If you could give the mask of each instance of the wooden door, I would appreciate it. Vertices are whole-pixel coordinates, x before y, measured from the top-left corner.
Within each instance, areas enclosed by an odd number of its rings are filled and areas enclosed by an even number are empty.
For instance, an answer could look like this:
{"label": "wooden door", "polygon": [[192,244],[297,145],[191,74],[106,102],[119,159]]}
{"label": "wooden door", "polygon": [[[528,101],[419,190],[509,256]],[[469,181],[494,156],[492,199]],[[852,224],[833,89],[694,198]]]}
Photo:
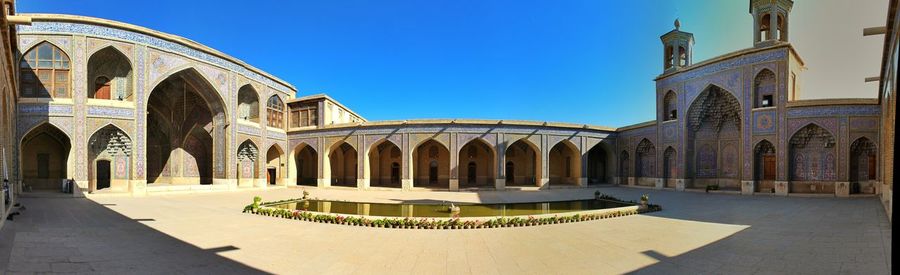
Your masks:
{"label": "wooden door", "polygon": [[95,91],[94,98],[99,99],[110,99],[110,80],[105,77],[98,77],[95,83]]}
{"label": "wooden door", "polygon": [[774,155],[765,155],[763,161],[763,180],[775,180],[776,168],[776,159]]}
{"label": "wooden door", "polygon": [[507,162],[506,167],[505,174],[506,172],[506,182],[511,184],[515,184],[515,170],[514,163],[512,162]]}

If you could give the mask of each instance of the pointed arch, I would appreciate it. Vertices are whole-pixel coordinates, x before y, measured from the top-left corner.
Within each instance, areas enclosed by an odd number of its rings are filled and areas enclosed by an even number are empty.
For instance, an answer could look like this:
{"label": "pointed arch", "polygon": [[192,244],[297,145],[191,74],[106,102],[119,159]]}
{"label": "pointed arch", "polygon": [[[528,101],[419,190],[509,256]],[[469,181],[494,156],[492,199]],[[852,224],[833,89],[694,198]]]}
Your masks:
{"label": "pointed arch", "polygon": [[279,185],[283,184],[282,180],[285,176],[284,168],[286,167],[286,160],[285,153],[277,143],[273,143],[269,148],[266,153],[266,184],[271,185]]}
{"label": "pointed arch", "polygon": [[457,153],[458,159],[458,176],[460,188],[483,187],[493,187],[496,173],[496,152],[492,146],[485,140],[481,137],[470,140],[461,147]]}
{"label": "pointed arch", "polygon": [[412,151],[413,175],[413,186],[418,187],[445,189],[449,189],[450,169],[450,150],[445,144],[434,138],[429,138],[419,143]]}
{"label": "pointed arch", "polygon": [[356,148],[345,140],[342,140],[332,144],[327,152],[328,160],[326,164],[329,169],[327,174],[330,176],[331,184],[336,186],[355,187],[357,186],[358,170],[358,152]]}
{"label": "pointed arch", "polygon": [[87,161],[89,186],[89,192],[93,192],[107,188],[113,191],[127,192],[129,187],[128,181],[131,179],[132,147],[133,142],[126,132],[112,124],[108,124],[91,134],[88,143],[88,157]]}
{"label": "pointed arch", "polygon": [[875,188],[874,183],[870,182],[878,179],[877,144],[867,137],[863,136],[856,139],[850,146],[850,153],[849,157],[850,161],[849,178],[851,185],[850,194],[858,194],[862,193],[875,194]]}
{"label": "pointed arch", "polygon": [[791,183],[790,192],[807,193],[825,193],[834,192],[834,184],[823,184],[823,182],[836,180],[835,145],[835,138],[833,134],[816,124],[810,123],[796,131],[791,137],[789,144],[790,167],[789,171]]}
{"label": "pointed arch", "polygon": [[71,138],[64,132],[49,122],[44,122],[32,128],[24,134],[20,141],[19,170],[24,185],[33,190],[59,190],[59,184],[63,178],[74,178],[74,171],[70,169],[74,161]]}
{"label": "pointed arch", "polygon": [[630,158],[629,154],[627,150],[622,150],[619,155],[619,173],[620,181],[628,185],[628,178],[631,177],[631,172],[629,168],[631,164]]}
{"label": "pointed arch", "polygon": [[[228,114],[224,100],[212,84],[194,68],[188,67],[174,71],[156,84],[147,97],[147,157],[148,183],[160,181],[173,184],[211,184],[214,179],[226,179],[227,156],[231,154],[226,142],[227,138],[226,131]],[[177,165],[171,161],[179,161],[183,163]],[[168,167],[181,168],[169,170]]]}
{"label": "pointed arch", "polygon": [[587,164],[586,169],[588,184],[594,184],[613,183],[613,174],[615,173],[613,169],[615,161],[614,150],[611,145],[604,142],[599,142],[587,151]]}
{"label": "pointed arch", "polygon": [[504,158],[506,162],[504,166],[505,171],[504,175],[507,186],[534,186],[538,185],[541,178],[542,170],[541,164],[542,154],[539,147],[526,138],[521,138],[516,140],[506,147],[504,154]]}
{"label": "pointed arch", "polygon": [[370,181],[371,186],[387,187],[398,188],[402,187],[400,179],[401,178],[399,165],[403,162],[403,154],[400,148],[393,140],[386,138],[382,138],[371,145],[366,155],[366,159],[365,163],[366,167],[365,171]]}
{"label": "pointed arch", "polygon": [[259,150],[256,144],[251,139],[247,139],[239,145],[236,154],[237,154],[238,170],[238,187],[253,187],[255,184],[255,179],[259,178],[258,159],[259,161]]}
{"label": "pointed arch", "polygon": [[578,184],[581,177],[581,155],[577,146],[568,139],[564,139],[552,146],[548,154],[549,185],[574,185]]}
{"label": "pointed arch", "polygon": [[754,78],[753,91],[753,97],[754,99],[753,108],[762,108],[775,106],[775,96],[777,87],[776,82],[776,75],[769,68],[764,68],[758,72]]}
{"label": "pointed arch", "polygon": [[277,94],[274,94],[267,99],[267,126],[282,129],[284,128],[285,105],[283,101]]}
{"label": "pointed arch", "polygon": [[[649,139],[645,138],[640,141],[635,150],[636,154],[635,161],[635,178],[652,178],[656,177],[656,149],[653,143]],[[639,179],[638,181],[639,185],[641,183]]]}
{"label": "pointed arch", "polygon": [[741,103],[732,93],[714,84],[709,84],[691,103],[686,115],[688,130],[685,134],[685,162],[684,177],[692,179],[686,182],[685,188],[703,189],[711,185],[723,189],[737,190],[741,188],[741,165],[740,151],[742,140],[741,136],[742,130]]}
{"label": "pointed arch", "polygon": [[110,45],[93,53],[88,60],[87,71],[87,76],[88,98],[127,101],[133,101],[133,92],[134,88],[133,79],[133,67],[131,62],[126,55],[121,52],[115,47]]}
{"label": "pointed arch", "polygon": [[52,43],[48,41],[43,41],[31,48],[22,55],[19,64],[19,96],[29,98],[72,98],[72,93],[71,62],[68,54]]}
{"label": "pointed arch", "polygon": [[315,149],[315,147],[303,142],[295,146],[293,150],[294,162],[292,175],[293,173],[296,178],[296,185],[317,186],[317,180],[319,177],[319,162],[318,153]]}
{"label": "pointed arch", "polygon": [[678,117],[678,110],[677,94],[673,90],[669,90],[665,95],[663,99],[663,113],[660,115],[663,117],[663,121],[676,120]]}
{"label": "pointed arch", "polygon": [[664,150],[663,157],[663,173],[662,177],[664,181],[664,187],[671,188],[676,188],[676,180],[679,176],[677,167],[678,159],[677,153],[674,147],[669,146]]}
{"label": "pointed arch", "polygon": [[259,123],[261,110],[259,104],[259,95],[255,88],[250,84],[246,84],[241,87],[238,92],[238,108],[237,115],[239,119],[245,120],[256,123]]}

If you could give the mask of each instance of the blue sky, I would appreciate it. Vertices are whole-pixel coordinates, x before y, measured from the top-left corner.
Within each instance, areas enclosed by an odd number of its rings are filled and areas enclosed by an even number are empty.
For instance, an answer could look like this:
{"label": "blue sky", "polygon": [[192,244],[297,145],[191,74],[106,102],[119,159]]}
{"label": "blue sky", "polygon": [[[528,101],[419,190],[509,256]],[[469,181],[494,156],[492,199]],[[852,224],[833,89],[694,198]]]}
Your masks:
{"label": "blue sky", "polygon": [[148,1],[34,1],[18,1],[18,12],[62,13],[92,16],[126,22],[185,37],[224,52],[287,81],[297,87],[300,96],[318,93],[327,93],[369,120],[384,120],[426,118],[470,118],[554,121],[612,126],[622,126],[654,119],[654,78],[662,71],[660,35],[672,29],[672,22],[677,17],[681,18],[683,30],[695,33],[696,41],[694,61],[698,61],[751,46],[751,19],[747,11],[747,1],[408,1],[184,1],[156,0],[151,7]]}

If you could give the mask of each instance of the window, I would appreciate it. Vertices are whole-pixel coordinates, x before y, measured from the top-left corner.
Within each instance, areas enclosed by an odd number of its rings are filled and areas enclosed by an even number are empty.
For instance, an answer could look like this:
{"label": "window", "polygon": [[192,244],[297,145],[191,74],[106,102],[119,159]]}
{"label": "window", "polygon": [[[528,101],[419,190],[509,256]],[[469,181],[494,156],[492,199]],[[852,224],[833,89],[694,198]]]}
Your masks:
{"label": "window", "polygon": [[25,97],[41,97],[66,98],[70,97],[69,86],[69,58],[58,48],[47,42],[43,42],[25,54],[20,64],[20,96]]}
{"label": "window", "polygon": [[297,108],[293,108],[291,112],[291,127],[297,127],[316,126],[318,117],[317,114],[317,106],[313,105],[305,105]]}
{"label": "window", "polygon": [[666,94],[663,99],[663,121],[673,120],[677,119],[677,96],[674,91],[669,90]]}
{"label": "window", "polygon": [[763,95],[763,98],[761,103],[762,107],[769,107],[773,106],[773,96],[771,95]]}
{"label": "window", "polygon": [[785,41],[784,32],[785,34],[783,15],[782,17],[779,13],[776,20],[777,20],[775,34],[775,38],[782,41]]}
{"label": "window", "polygon": [[770,40],[769,34],[770,36],[770,15],[768,14],[764,14],[766,15],[763,15],[758,23],[759,25],[759,36],[760,41]]}
{"label": "window", "polygon": [[281,99],[276,95],[274,95],[268,99],[267,104],[267,114],[268,126],[278,128],[283,128],[284,126],[283,122],[284,114],[284,105]]}
{"label": "window", "polygon": [[669,114],[669,119],[672,120],[677,119],[677,111],[675,110],[671,110]]}
{"label": "window", "polygon": [[678,60],[679,66],[685,67],[683,66],[687,66],[687,53],[684,47],[679,47],[679,62]]}
{"label": "window", "polygon": [[665,69],[668,69],[672,67],[674,63],[674,51],[672,46],[667,46],[665,50]]}

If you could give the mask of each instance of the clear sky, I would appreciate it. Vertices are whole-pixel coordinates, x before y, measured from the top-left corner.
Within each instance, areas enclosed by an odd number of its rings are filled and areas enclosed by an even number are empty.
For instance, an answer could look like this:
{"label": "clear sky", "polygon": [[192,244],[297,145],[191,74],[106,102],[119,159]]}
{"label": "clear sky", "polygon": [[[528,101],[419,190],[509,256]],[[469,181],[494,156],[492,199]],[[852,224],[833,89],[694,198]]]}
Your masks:
{"label": "clear sky", "polygon": [[[18,12],[61,13],[98,17],[130,23],[188,38],[233,56],[297,86],[299,96],[325,92],[371,121],[425,118],[463,118],[512,119],[582,123],[619,127],[654,119],[654,79],[662,70],[662,46],[658,36],[672,29],[674,18],[680,18],[683,30],[695,33],[694,62],[752,46],[751,18],[746,0],[548,1],[495,0],[483,1],[437,0],[423,1],[289,1],[269,0],[241,1],[208,0],[100,1],[19,0]],[[809,67],[801,76],[804,98],[849,97],[875,97],[876,85],[863,85],[863,78],[877,75],[883,36],[862,38],[862,28],[885,24],[887,0],[796,0],[790,21],[791,40]]]}

